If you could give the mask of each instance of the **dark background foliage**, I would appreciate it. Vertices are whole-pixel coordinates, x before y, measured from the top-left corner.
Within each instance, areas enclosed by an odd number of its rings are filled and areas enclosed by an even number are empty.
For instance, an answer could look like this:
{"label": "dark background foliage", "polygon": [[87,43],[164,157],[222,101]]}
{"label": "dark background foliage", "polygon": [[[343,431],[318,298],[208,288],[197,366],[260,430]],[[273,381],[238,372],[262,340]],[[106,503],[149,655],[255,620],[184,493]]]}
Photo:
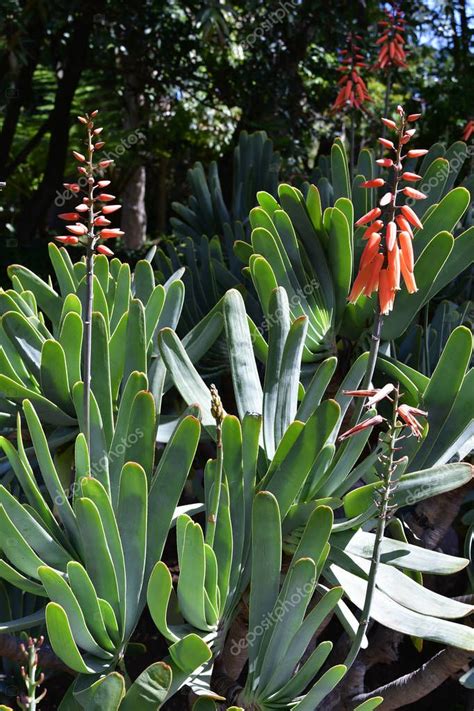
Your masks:
{"label": "dark background foliage", "polygon": [[[347,31],[358,30],[370,63],[365,75],[374,100],[356,130],[359,145],[374,141],[383,104],[385,75],[369,69],[376,55],[377,22],[382,16],[384,3],[305,0],[231,2],[167,0],[143,0],[136,2],[97,0],[0,0],[0,179],[8,183],[1,197],[2,265],[33,254],[36,263],[45,253],[45,239],[60,229],[55,216],[64,206],[60,199],[62,182],[75,176],[69,149],[80,140],[74,118],[77,113],[100,107],[108,141],[107,149],[116,155],[114,189],[124,204],[123,219],[127,228],[127,248],[139,247],[145,236],[155,239],[168,231],[171,201],[186,196],[186,171],[195,161],[221,157],[224,191],[230,191],[230,152],[241,130],[265,129],[283,155],[284,178],[310,173],[317,152],[326,152],[334,135],[345,131],[344,118],[329,111],[337,90],[337,49],[343,46]],[[425,2],[401,2],[408,24],[409,69],[393,75],[392,101],[423,109],[427,116],[421,127],[423,144],[459,139],[472,110],[473,9],[467,1]]]}

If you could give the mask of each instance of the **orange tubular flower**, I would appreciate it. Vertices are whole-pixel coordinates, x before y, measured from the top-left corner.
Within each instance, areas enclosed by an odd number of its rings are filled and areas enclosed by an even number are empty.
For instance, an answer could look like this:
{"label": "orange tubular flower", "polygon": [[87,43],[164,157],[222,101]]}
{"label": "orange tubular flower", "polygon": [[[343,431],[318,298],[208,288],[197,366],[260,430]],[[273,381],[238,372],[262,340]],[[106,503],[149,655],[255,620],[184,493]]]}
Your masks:
{"label": "orange tubular flower", "polygon": [[[421,149],[409,151],[403,155],[404,146],[413,136],[415,130],[408,127],[409,123],[418,119],[419,114],[412,114],[407,118],[402,107],[398,107],[399,120],[398,124],[390,119],[384,120],[384,124],[396,132],[396,142],[385,139],[378,139],[393,155],[393,159],[381,158],[378,163],[392,172],[390,181],[376,178],[362,183],[362,187],[371,188],[381,187],[388,181],[392,189],[379,197],[379,206],[372,209],[356,221],[355,227],[365,227],[362,237],[367,243],[361,255],[358,273],[348,298],[349,302],[355,303],[361,295],[370,296],[374,291],[378,292],[380,313],[387,314],[392,310],[396,293],[401,288],[400,283],[401,276],[408,292],[413,293],[418,291],[414,274],[413,228],[422,229],[423,224],[412,208],[396,201],[405,196],[414,199],[422,199],[426,197],[424,193],[402,184],[406,182],[413,182],[422,178],[417,173],[403,171],[403,163],[406,158],[415,155],[422,156],[425,152]],[[380,233],[385,225],[385,239]]]}
{"label": "orange tubular flower", "polygon": [[[72,151],[74,158],[79,162],[78,171],[82,177],[78,183],[64,183],[64,187],[73,193],[79,193],[83,184],[86,194],[72,212],[59,213],[58,218],[66,221],[75,223],[65,227],[72,235],[55,237],[57,241],[64,245],[81,245],[87,247],[87,254],[92,256],[94,251],[112,257],[113,251],[99,242],[103,240],[122,237],[125,233],[118,228],[109,228],[111,221],[104,216],[119,210],[121,206],[117,204],[112,205],[103,203],[111,203],[116,197],[110,193],[96,193],[111,184],[109,180],[99,179],[99,173],[113,164],[113,160],[105,158],[95,162],[94,159],[97,151],[103,147],[104,142],[94,140],[103,131],[102,127],[94,127],[94,119],[98,112],[94,112],[78,117],[79,122],[84,125],[87,132],[87,149],[84,154]],[[101,227],[106,229],[97,231]]]}
{"label": "orange tubular flower", "polygon": [[[378,23],[382,33],[376,42],[379,47],[379,51],[377,59],[374,66],[375,69],[407,68],[404,36],[406,19],[405,21],[403,14],[398,5],[394,5],[391,11],[385,11],[386,19]],[[394,128],[392,125],[388,127]]]}
{"label": "orange tubular flower", "polygon": [[337,96],[332,108],[332,112],[341,111],[345,109],[354,109],[365,111],[363,104],[372,100],[368,93],[366,85],[360,74],[360,69],[366,66],[361,53],[361,49],[355,41],[360,40],[360,36],[349,33],[347,40],[347,48],[341,51],[341,63],[338,69],[342,75],[338,83],[340,88]]}

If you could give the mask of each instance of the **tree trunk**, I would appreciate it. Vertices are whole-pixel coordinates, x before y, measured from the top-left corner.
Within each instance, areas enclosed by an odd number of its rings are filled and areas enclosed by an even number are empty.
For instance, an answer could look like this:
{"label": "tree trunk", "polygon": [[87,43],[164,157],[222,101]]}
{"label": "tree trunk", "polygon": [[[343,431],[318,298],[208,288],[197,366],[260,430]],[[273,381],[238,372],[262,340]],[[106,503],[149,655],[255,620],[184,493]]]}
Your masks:
{"label": "tree trunk", "polygon": [[141,248],[146,238],[147,222],[147,217],[145,207],[146,171],[144,166],[140,165],[134,169],[130,178],[127,183],[121,196],[122,200],[122,212],[121,227],[125,234],[124,238],[127,249],[134,250]]}
{"label": "tree trunk", "polygon": [[0,136],[0,166],[2,171],[9,161],[12,146],[21,110],[27,103],[30,96],[34,72],[38,63],[40,51],[45,34],[43,21],[41,12],[37,13],[32,10],[33,15],[27,24],[25,36],[21,40],[22,48],[25,54],[25,58],[17,73],[15,81],[10,94],[10,99],[6,108]]}

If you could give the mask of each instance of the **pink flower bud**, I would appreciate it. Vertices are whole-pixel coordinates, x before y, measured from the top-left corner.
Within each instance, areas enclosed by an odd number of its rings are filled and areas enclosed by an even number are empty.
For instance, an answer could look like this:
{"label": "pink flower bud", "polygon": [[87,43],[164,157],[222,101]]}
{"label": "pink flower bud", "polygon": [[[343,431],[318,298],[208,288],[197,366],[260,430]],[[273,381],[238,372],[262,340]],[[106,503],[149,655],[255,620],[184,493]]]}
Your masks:
{"label": "pink flower bud", "polygon": [[85,225],[81,224],[77,224],[75,225],[69,225],[65,228],[70,232],[75,235],[82,236],[86,234],[87,232],[87,228]]}
{"label": "pink flower bud", "polygon": [[417,158],[425,156],[428,152],[428,150],[426,149],[413,149],[408,151],[407,156],[409,158]]}
{"label": "pink flower bud", "polygon": [[381,214],[381,209],[377,207],[372,209],[360,218],[355,224],[356,228],[378,218]]}
{"label": "pink flower bud", "polygon": [[99,188],[104,188],[110,185],[111,181],[109,180],[99,180],[97,184]]}
{"label": "pink flower bud", "polygon": [[401,211],[403,215],[409,223],[418,228],[421,229],[423,228],[423,224],[414,211],[407,205],[401,206]]}
{"label": "pink flower bud", "polygon": [[81,116],[77,116],[78,122],[79,120],[82,124],[86,124],[88,123],[86,118]]}
{"label": "pink flower bud", "polygon": [[88,211],[88,206],[84,204],[80,203],[82,204],[77,205],[75,209],[79,212],[84,212]]}
{"label": "pink flower bud", "polygon": [[80,190],[80,186],[76,183],[63,183],[64,187],[68,189],[72,192],[79,192]]}
{"label": "pink flower bud", "polygon": [[419,175],[411,172],[404,172],[401,177],[401,179],[406,181],[415,182],[419,181],[419,180],[423,177]]}
{"label": "pink flower bud", "polygon": [[407,196],[413,199],[418,200],[426,199],[428,197],[423,192],[407,186],[403,189],[403,193]]}
{"label": "pink flower bud", "polygon": [[97,196],[97,199],[102,202],[109,202],[115,199],[115,196],[110,194],[102,193]]}
{"label": "pink flower bud", "polygon": [[110,229],[105,229],[101,230],[99,234],[102,239],[111,239],[120,237],[124,235],[124,232],[117,228],[114,228]]}
{"label": "pink flower bud", "polygon": [[395,148],[393,142],[384,138],[380,137],[381,138],[378,138],[379,143],[385,147],[385,148],[394,150]]}
{"label": "pink flower bud", "polygon": [[379,201],[380,208],[381,207],[383,207],[387,205],[392,201],[393,195],[391,192],[386,192]]}
{"label": "pink flower bud", "polygon": [[390,221],[387,225],[386,234],[386,242],[388,251],[392,250],[395,244],[396,240],[396,224],[394,221]]}
{"label": "pink flower bud", "polygon": [[81,162],[85,162],[85,160],[86,160],[84,155],[76,151],[72,151],[73,156],[79,161]]}
{"label": "pink flower bud", "polygon": [[94,146],[95,150],[100,150],[105,144],[105,142],[101,141],[97,141]]}
{"label": "pink flower bud", "polygon": [[69,235],[67,236],[58,236],[54,238],[59,242],[63,244],[70,245],[75,245],[79,242],[78,238],[74,236]]}
{"label": "pink flower bud", "polygon": [[80,216],[77,212],[72,212],[68,213],[62,213],[58,215],[58,219],[59,218],[66,221],[74,221],[78,220]]}
{"label": "pink flower bud", "polygon": [[93,134],[94,135],[98,135],[103,131],[103,127],[99,127],[99,128],[94,129]]}
{"label": "pink flower bud", "polygon": [[106,256],[113,256],[113,251],[106,246],[101,244],[97,246],[97,252]]}
{"label": "pink flower bud", "polygon": [[97,115],[99,111],[97,110],[95,110],[90,114],[91,118],[95,118]]}
{"label": "pink flower bud", "polygon": [[115,161],[111,160],[107,159],[108,160],[103,160],[99,161],[99,167],[104,169],[110,166]]}
{"label": "pink flower bud", "polygon": [[107,226],[111,224],[111,223],[112,222],[103,216],[101,215],[94,219],[94,225],[99,226]]}
{"label": "pink flower bud", "polygon": [[364,188],[377,188],[382,186],[385,184],[385,180],[381,178],[375,178],[377,179],[372,179],[361,183],[359,187]]}
{"label": "pink flower bud", "polygon": [[102,210],[103,214],[110,214],[120,209],[121,209],[121,205],[103,205]]}
{"label": "pink flower bud", "polygon": [[383,124],[389,128],[394,129],[394,130],[398,128],[397,127],[396,123],[392,120],[386,118],[382,118],[381,120]]}
{"label": "pink flower bud", "polygon": [[408,115],[407,120],[409,122],[414,122],[418,120],[421,116],[423,114],[419,113],[417,114],[416,113]]}
{"label": "pink flower bud", "polygon": [[380,158],[382,159],[377,159],[376,162],[379,166],[386,167],[392,167],[393,165],[393,160],[388,158]]}

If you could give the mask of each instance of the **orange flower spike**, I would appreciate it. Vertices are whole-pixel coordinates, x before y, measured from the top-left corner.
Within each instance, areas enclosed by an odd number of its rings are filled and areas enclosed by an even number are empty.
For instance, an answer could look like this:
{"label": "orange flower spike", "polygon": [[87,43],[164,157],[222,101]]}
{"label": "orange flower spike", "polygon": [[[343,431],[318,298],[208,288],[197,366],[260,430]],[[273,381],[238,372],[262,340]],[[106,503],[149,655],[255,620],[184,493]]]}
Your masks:
{"label": "orange flower spike", "polygon": [[413,272],[409,270],[406,264],[405,259],[403,252],[400,255],[400,263],[401,273],[407,289],[409,293],[414,293],[418,290]]}
{"label": "orange flower spike", "polygon": [[407,186],[407,187],[403,188],[403,192],[406,196],[416,200],[420,200],[428,198],[426,194],[413,188]]}
{"label": "orange flower spike", "polygon": [[390,251],[393,249],[396,241],[396,232],[397,234],[396,224],[394,221],[390,221],[387,225],[386,232],[386,242],[387,250]]}
{"label": "orange flower spike", "polygon": [[362,253],[359,265],[359,269],[363,268],[372,261],[378,252],[381,240],[381,236],[377,233],[373,233],[369,238],[365,247]]}
{"label": "orange flower spike", "polygon": [[379,288],[378,292],[379,296],[379,303],[381,314],[388,315],[393,305],[393,297],[394,293],[390,287],[389,272],[385,269],[381,269],[379,275]]}
{"label": "orange flower spike", "polygon": [[364,268],[360,270],[355,280],[350,293],[347,300],[351,303],[355,303],[360,296],[363,292],[366,286],[370,275],[372,270],[372,266],[369,262]]}
{"label": "orange flower spike", "polygon": [[379,232],[379,231],[383,226],[383,221],[379,220],[375,220],[365,231],[362,237],[364,239],[368,239],[372,233]]}
{"label": "orange flower spike", "polygon": [[407,205],[401,206],[401,211],[403,215],[410,224],[418,228],[418,229],[422,229],[423,225],[421,221],[413,210]]}
{"label": "orange flower spike", "polygon": [[411,172],[404,172],[401,177],[401,179],[407,181],[412,182],[416,182],[423,178],[419,175]]}
{"label": "orange flower spike", "polygon": [[384,255],[380,254],[376,254],[370,265],[371,268],[366,285],[363,292],[365,296],[370,297],[374,291],[378,290],[379,284],[379,277],[381,269],[383,265],[384,259]]}
{"label": "orange flower spike", "polygon": [[389,276],[389,281],[390,287],[392,291],[396,291],[400,290],[400,274],[401,270],[400,265],[400,251],[398,246],[396,242],[392,251],[388,252],[387,257],[388,264],[387,269]]}
{"label": "orange flower spike", "polygon": [[403,215],[397,215],[395,219],[397,224],[400,229],[400,230],[408,232],[408,233],[413,240],[413,233],[412,228],[410,224]]}
{"label": "orange flower spike", "polygon": [[408,232],[402,230],[399,234],[399,239],[400,249],[402,253],[404,261],[409,271],[413,273],[414,267],[414,255],[413,250],[412,239]]}
{"label": "orange flower spike", "polygon": [[377,207],[372,209],[356,221],[355,226],[358,227],[366,224],[380,217],[381,213],[381,209]]}
{"label": "orange flower spike", "polygon": [[377,178],[375,179],[369,180],[362,183],[360,185],[361,188],[378,188],[384,185],[385,184],[385,180],[381,178]]}

